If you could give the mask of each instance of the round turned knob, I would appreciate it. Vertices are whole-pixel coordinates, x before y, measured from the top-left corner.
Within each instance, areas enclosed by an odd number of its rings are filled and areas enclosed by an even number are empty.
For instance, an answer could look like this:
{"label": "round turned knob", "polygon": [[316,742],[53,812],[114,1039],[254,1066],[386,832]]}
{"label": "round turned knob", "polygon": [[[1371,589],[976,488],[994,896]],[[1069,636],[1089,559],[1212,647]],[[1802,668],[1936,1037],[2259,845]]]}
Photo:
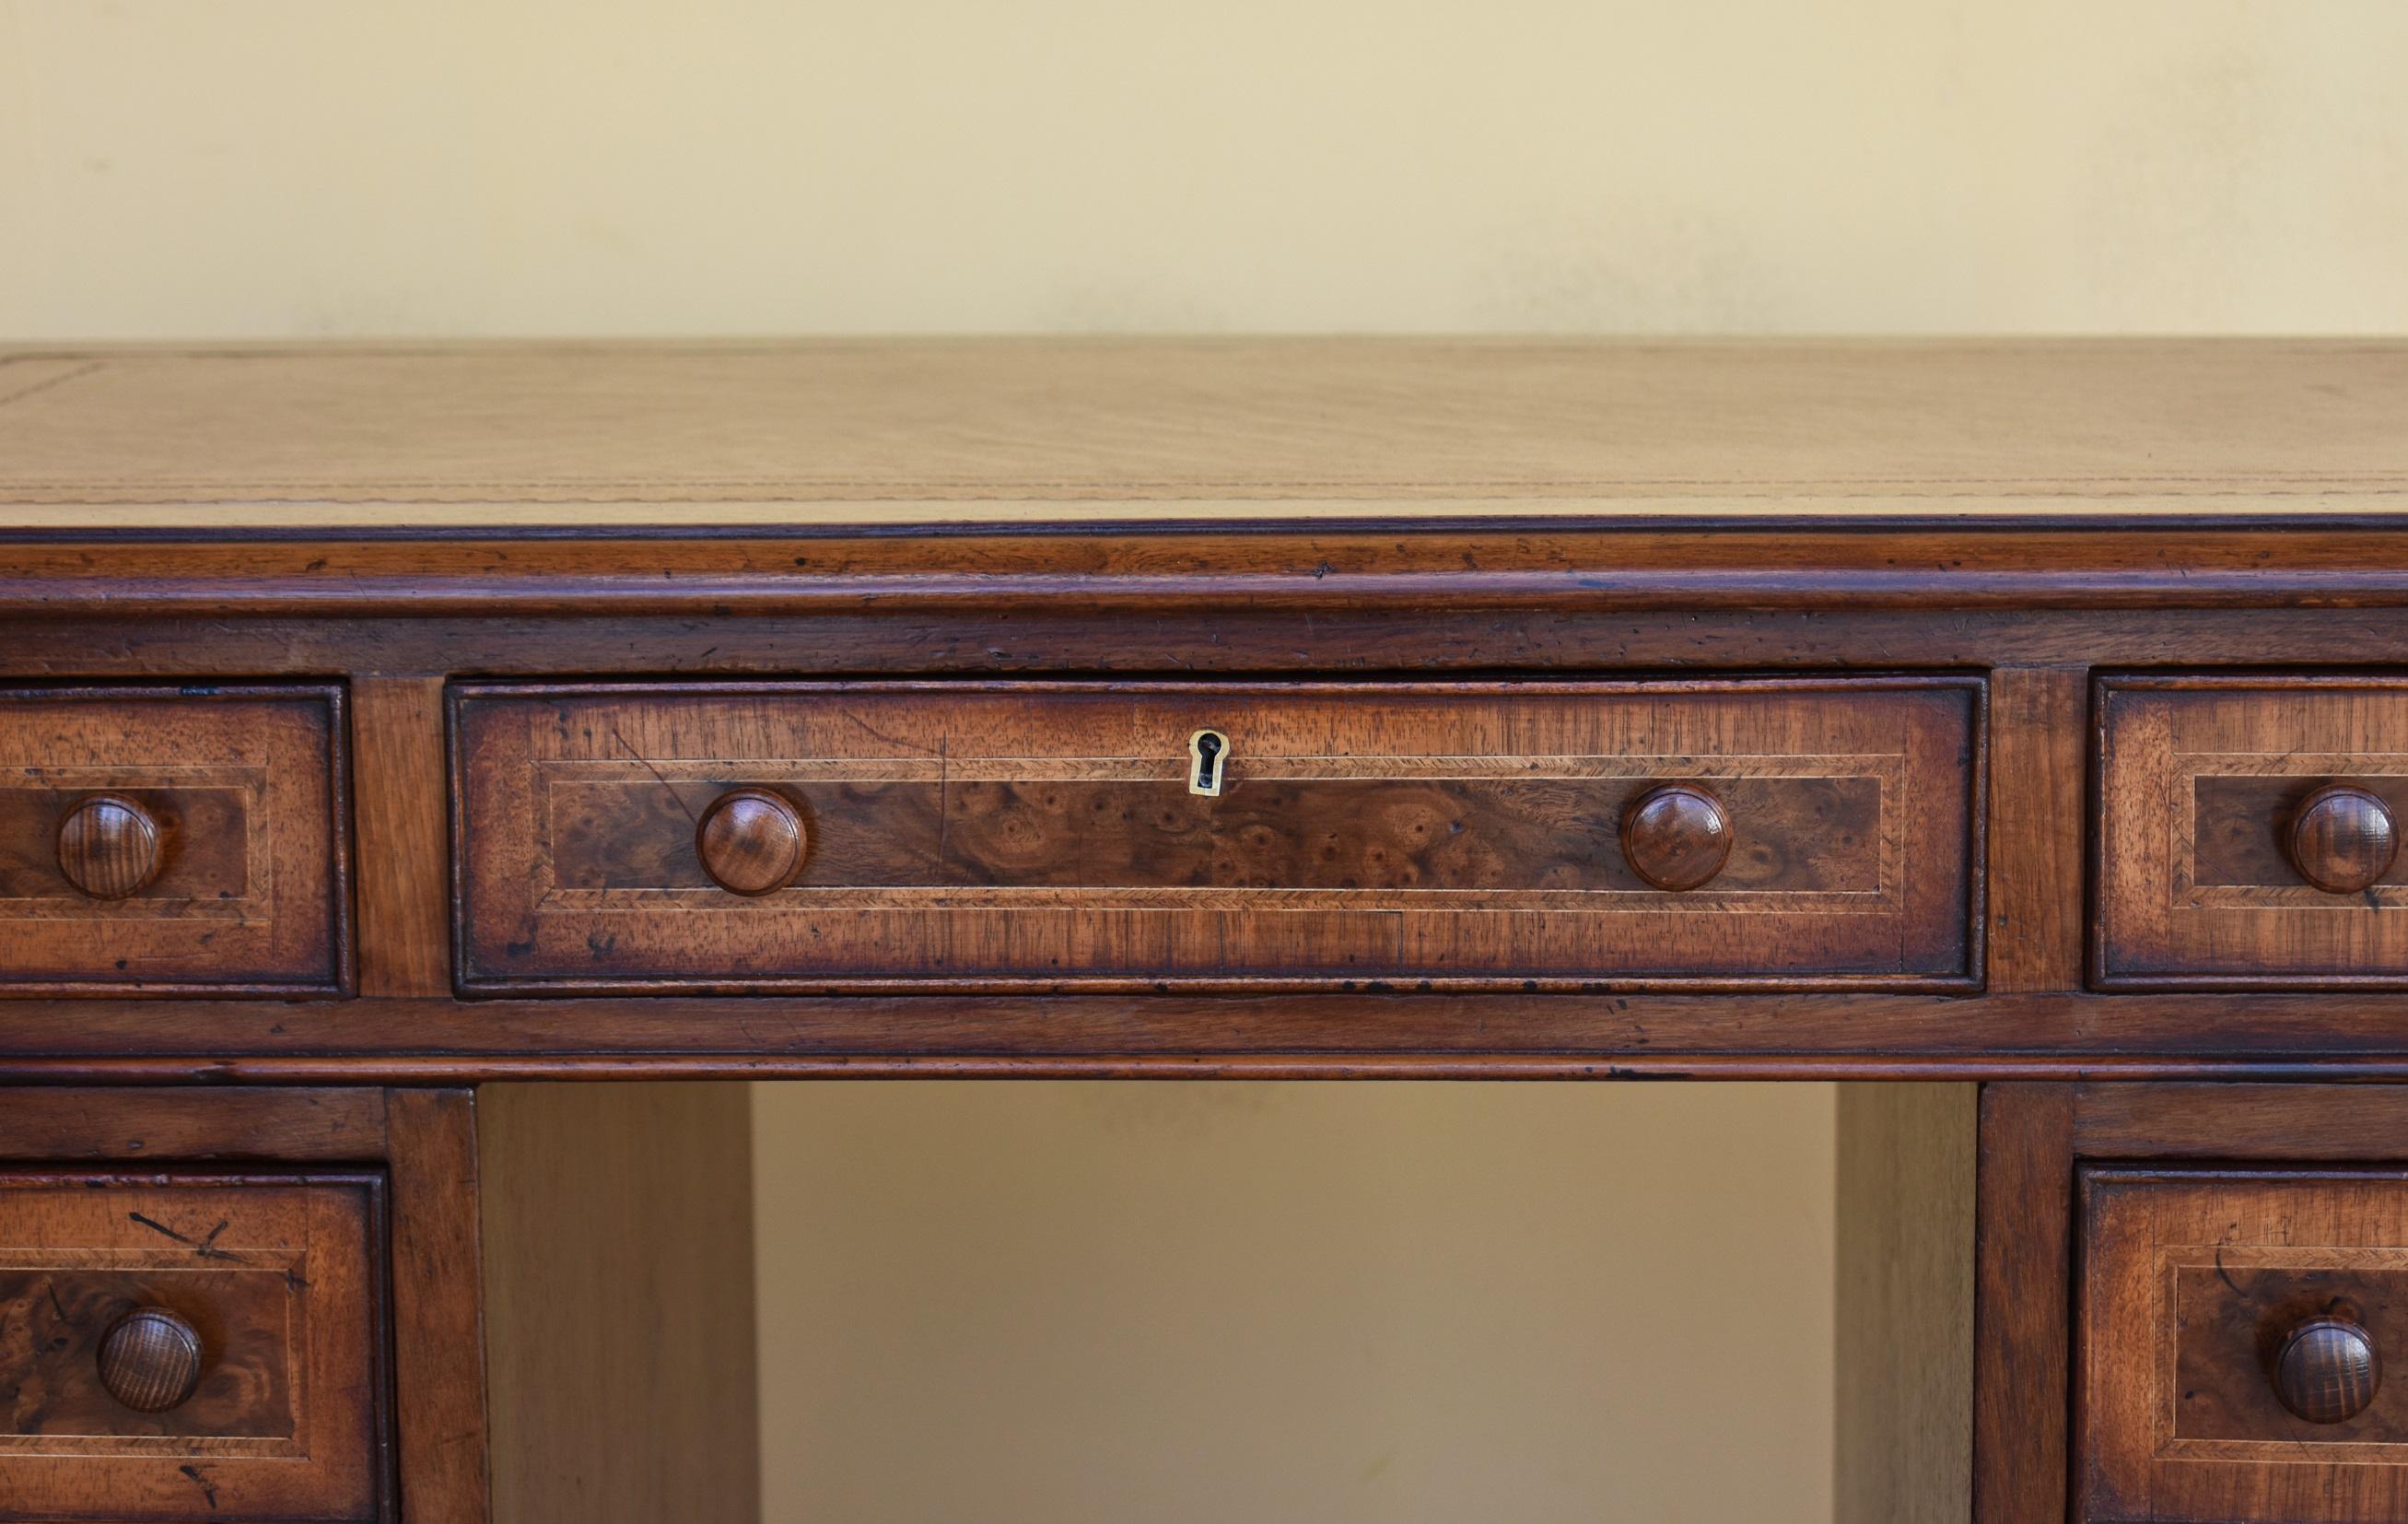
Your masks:
{"label": "round turned knob", "polygon": [[62,872],[82,893],[99,899],[118,899],[133,895],[154,880],[162,865],[161,830],[155,819],[140,805],[120,797],[100,794],[81,801],[60,824],[56,853]]}
{"label": "round turned knob", "polygon": [[697,852],[705,870],[719,886],[738,895],[759,896],[785,887],[797,878],[809,852],[809,832],[798,808],[779,795],[759,789],[738,789],[723,796],[702,816],[697,828]]}
{"label": "round turned knob", "polygon": [[1690,890],[1709,882],[1723,869],[1731,849],[1733,835],[1728,817],[1719,801],[1702,788],[1689,784],[1669,784],[1651,788],[1634,799],[1624,814],[1620,831],[1623,852],[1632,870],[1651,885],[1670,891]]}
{"label": "round turned knob", "polygon": [[2318,789],[2302,801],[2293,817],[2287,839],[2288,855],[2300,875],[2317,889],[2338,894],[2354,894],[2372,886],[2392,867],[2399,846],[2393,815],[2382,798],[2365,788],[2348,784],[2332,784]]}
{"label": "round turned knob", "polygon": [[2305,1322],[2287,1335],[2277,1355],[2273,1380],[2278,1398],[2288,1411],[2309,1423],[2335,1424],[2358,1416],[2372,1403],[2381,1380],[2380,1360],[2373,1340],[2363,1327],[2345,1318],[2321,1317]]}
{"label": "round turned knob", "polygon": [[202,1373],[203,1344],[198,1331],[181,1317],[161,1307],[143,1307],[126,1316],[105,1334],[98,1350],[98,1369],[102,1384],[120,1403],[137,1412],[159,1413],[179,1406],[193,1395]]}

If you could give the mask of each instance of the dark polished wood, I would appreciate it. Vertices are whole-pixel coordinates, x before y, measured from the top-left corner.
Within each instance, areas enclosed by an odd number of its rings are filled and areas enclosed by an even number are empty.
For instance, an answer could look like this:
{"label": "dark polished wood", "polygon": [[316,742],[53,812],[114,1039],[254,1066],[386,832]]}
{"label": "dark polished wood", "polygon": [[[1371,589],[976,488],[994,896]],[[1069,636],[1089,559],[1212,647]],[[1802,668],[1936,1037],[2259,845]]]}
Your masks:
{"label": "dark polished wood", "polygon": [[59,827],[58,855],[60,870],[77,889],[95,899],[122,899],[148,885],[161,870],[164,845],[159,823],[141,804],[130,799],[100,794],[77,804],[65,816]]}
{"label": "dark polished wood", "polygon": [[[458,1079],[613,1061],[625,1072],[867,1072],[872,1069],[1055,1072],[1233,1072],[1478,1071],[1512,1072],[1948,1073],[2072,1077],[2103,1064],[2121,1073],[2408,1073],[2408,1001],[2377,970],[2143,974],[2111,960],[2091,996],[2071,953],[2086,922],[2068,876],[2087,855],[2078,798],[2087,672],[2105,662],[2353,662],[2408,628],[2382,608],[2307,596],[2309,570],[2408,563],[2408,535],[2377,527],[2223,528],[2193,522],[2177,532],[1959,526],[1949,532],[1977,567],[2022,547],[2068,578],[2066,600],[2014,613],[1872,607],[1840,590],[1808,614],[1510,610],[1484,604],[1476,568],[1533,563],[1528,535],[1461,526],[1218,534],[1177,528],[1078,538],[998,530],[950,535],[319,540],[290,570],[310,587],[374,560],[385,568],[643,577],[723,556],[801,592],[877,566],[1042,579],[1047,564],[1088,580],[994,639],[989,620],[917,611],[724,611],[701,591],[675,615],[443,613],[275,620],[243,592],[247,575],[280,564],[294,543],[101,542],[15,545],[69,581],[115,563],[160,587],[221,557],[228,581],[210,619],[44,617],[13,623],[0,665],[29,678],[64,672],[190,686],[236,670],[344,674],[376,742],[355,783],[369,942],[377,1002],[227,1005],[201,1036],[173,1006],[148,1015],[108,999],[74,1014],[38,1001],[0,1001],[0,1069],[14,1074]],[[1945,997],[1675,998],[1563,984],[1416,1005],[1414,981],[1271,999],[1239,978],[1211,1004],[1140,989],[1090,995],[1071,1013],[989,988],[963,1005],[906,1005],[788,975],[774,1021],[746,1004],[579,1003],[550,1014],[459,1005],[430,923],[451,911],[441,849],[440,720],[426,708],[465,650],[494,672],[790,671],[796,649],[839,651],[847,669],[926,680],[1189,668],[1314,676],[1477,664],[1568,673],[1650,667],[1895,663],[1899,654],[1993,668],[1985,752],[2013,761],[1982,825],[2009,831],[1986,858],[1990,989],[1974,1007]],[[1774,566],[1775,550],[1866,571],[1933,543],[1920,527],[1797,528],[1744,545],[1749,528],[1549,529],[1546,554],[1574,567],[1681,586],[1670,545]],[[1200,644],[1168,618],[1125,618],[1115,607],[1146,607],[1160,567],[1208,579],[1241,564],[1288,568],[1303,585],[1323,556],[1384,580],[1340,608],[1227,603]],[[2319,907],[2289,915],[2363,915],[2363,906],[2300,883],[2277,833],[2299,796],[2277,793],[2230,800],[2263,834],[2214,839],[2218,857]],[[2220,566],[2234,582],[2199,606],[2110,607],[2081,568],[2119,566],[2145,543],[2162,565]],[[2349,985],[2347,1000],[2127,996],[2134,983]],[[2301,782],[2386,788],[2381,772],[2337,768]],[[1705,897],[1742,869],[1751,814],[1727,797],[1742,843]],[[1913,574],[1939,600],[1962,568],[1937,563]],[[2114,867],[2102,866],[2101,913],[2120,914]],[[2255,598],[2230,605],[2249,564],[2267,569]],[[1616,551],[1654,544],[1666,559],[1614,562]],[[678,811],[657,827],[691,841],[695,824]],[[733,906],[771,913],[792,888]],[[102,909],[54,876],[64,904]],[[2257,744],[2295,751],[2314,741],[2272,734]],[[57,874],[37,822],[36,866]]]}
{"label": "dark polished wood", "polygon": [[706,1085],[489,1085],[478,1095],[495,1519],[530,1524],[761,1524],[763,1430],[758,1398],[752,1112],[746,1088]]}
{"label": "dark polished wood", "polygon": [[[0,1308],[0,1359],[31,1362],[0,1373],[23,1435],[40,1412],[62,1412],[75,1434],[129,1437],[42,1463],[43,1440],[0,1445],[0,1519],[19,1517],[36,1465],[89,1508],[35,1517],[372,1519],[487,1524],[474,1123],[466,1091],[211,1087],[184,1088],[18,1087],[1,1103],[0,1259],[36,1300],[28,1316]],[[162,1306],[201,1333],[206,1359],[193,1397],[158,1416],[136,1413],[105,1391],[98,1342],[129,1313]],[[267,1415],[280,1401],[274,1370],[294,1373],[308,1385],[305,1457],[288,1438],[241,1439],[242,1415]],[[358,1511],[334,1505],[320,1481],[362,1477],[373,1501]],[[27,1246],[64,1234],[74,1272],[37,1268],[47,1251]],[[56,1349],[28,1348],[64,1306],[72,1330]],[[347,1428],[366,1402],[381,1416],[362,1433]]]}
{"label": "dark polished wood", "polygon": [[338,995],[350,986],[349,824],[341,688],[323,684],[24,687],[0,693],[0,997],[48,994]]}
{"label": "dark polished wood", "polygon": [[2408,763],[2408,683],[2386,675],[2335,671],[2286,676],[2205,674],[2106,678],[2098,688],[2098,912],[2093,946],[2098,983],[2114,988],[2408,987],[2408,934],[2397,911],[2408,904],[2392,822],[2408,791],[2392,770]]}
{"label": "dark polished wood", "polygon": [[164,1412],[181,1405],[193,1396],[203,1370],[204,1349],[200,1332],[172,1310],[162,1307],[141,1307],[121,1318],[101,1339],[97,1359],[100,1380],[112,1398],[128,1408],[144,1413]]}
{"label": "dark polished wood", "polygon": [[[1559,683],[463,685],[453,697],[462,988],[480,994],[950,988],[1399,987],[1970,987],[1976,977],[1981,687],[1958,678]],[[1673,760],[1750,824],[1713,887],[1666,895],[1620,850],[1632,800],[1653,788]],[[810,855],[792,886],[734,905],[710,894],[714,801],[771,781],[811,819]],[[1191,739],[1200,727],[1226,731],[1226,787],[1215,797],[1191,787]]]}
{"label": "dark polished wood", "polygon": [[[857,1076],[1791,1077],[1982,1080],[1971,1206],[1964,1204],[1963,1103],[1856,1105],[1842,1157],[1855,1221],[1905,1220],[1918,1193],[1972,1217],[1970,1348],[1960,1231],[1852,1245],[1844,1495],[1873,1511],[1969,1492],[1977,1524],[2197,1518],[2332,1524],[2408,1514],[2398,1330],[2408,1324],[2408,875],[2395,846],[2407,784],[2407,521],[2353,513],[2408,503],[2400,345],[2179,351],[1920,347],[1254,346],[1234,341],[1171,357],[1106,346],[14,356],[0,499],[23,513],[132,525],[0,536],[0,1080],[23,1082],[0,1107],[0,1376],[28,1445],[0,1447],[0,1519],[238,1517],[485,1524],[490,1474],[513,1510],[747,1513],[751,1430],[739,1369],[743,1119],[709,1097],[521,1097],[495,1109],[488,1189],[469,1085],[503,1078]],[[503,1454],[488,1457],[480,1265],[494,1275]],[[644,1274],[677,1265],[725,1292],[648,1312]],[[264,1469],[286,1417],[341,1430]],[[211,534],[189,518],[212,510],[304,526]],[[652,1365],[681,1409],[644,1451]],[[858,525],[921,508],[1031,522]],[[1877,518],[1751,516],[1756,506],[1901,510]],[[1880,1349],[1887,1304],[1910,1294],[1924,1313]],[[579,1307],[655,1337],[589,1338]],[[556,1237],[530,1203],[549,1190],[574,1208]],[[262,1248],[332,1260],[273,1276]]]}
{"label": "dark polished wood", "polygon": [[2274,1360],[2273,1381],[2278,1398],[2288,1412],[2308,1422],[2322,1425],[2344,1423],[2361,1415],[2374,1400],[2381,1381],[2381,1358],[2374,1337],[2351,1316],[2316,1316],[2302,1322],[2285,1336]]}
{"label": "dark polished wood", "polygon": [[490,1475],[483,1306],[478,1272],[482,1257],[480,1225],[480,1188],[473,1093],[466,1089],[426,1089],[381,1091],[385,1162],[393,1201],[391,1320],[397,1413],[395,1470],[406,1523],[488,1524]]}
{"label": "dark polished wood", "polygon": [[0,1519],[259,1517],[351,1521],[390,1518],[383,1320],[383,1183],[380,1175],[277,1172],[234,1175],[148,1169],[0,1170]]}
{"label": "dark polished wood", "polygon": [[1620,835],[1623,851],[1633,871],[1653,886],[1675,893],[1702,887],[1723,870],[1730,855],[1735,830],[1720,801],[1709,790],[1693,784],[1664,784],[1650,789],[1632,800],[1625,811]]}
{"label": "dark polished wood", "polygon": [[[933,525],[884,529],[710,530],[668,510],[650,532],[454,528],[400,535],[145,531],[99,539],[71,533],[0,535],[0,617],[163,619],[236,611],[263,619],[553,619],[737,618],[876,612],[954,620],[965,655],[982,651],[999,622],[1074,603],[1082,616],[1129,622],[1117,636],[1152,645],[1131,616],[1165,618],[1159,636],[1191,649],[1198,616],[1246,625],[1259,613],[1343,610],[1415,619],[1441,610],[1677,611],[1749,623],[1749,611],[1781,610],[1776,626],[1794,629],[1798,611],[1930,615],[2010,611],[2382,610],[2408,607],[2408,572],[2391,519],[2201,513],[2135,523],[2108,511],[1965,521],[1937,507],[1929,517],[1885,520],[1766,516],[1516,519],[1507,516],[1312,523],[1308,516],[1230,528],[1209,520],[1117,523],[1106,508],[1059,526]],[[1884,665],[1925,665],[1935,652],[1893,647]],[[1327,666],[1324,652],[1291,652],[1299,667]]]}
{"label": "dark polished wood", "polygon": [[[2389,1086],[2086,1083],[1984,1087],[1977,1281],[1975,1519],[1982,1524],[2132,1524],[2141,1519],[2258,1524],[2356,1524],[2400,1517],[2408,1401],[2383,1372],[2401,1356],[2397,1331],[2408,1301],[2408,1089]],[[2052,1433],[2070,1434],[2071,1468],[2042,1449]],[[2358,1359],[2349,1331],[2361,1330],[2372,1353]]]}
{"label": "dark polished wood", "polygon": [[706,807],[697,828],[696,854],[704,872],[722,888],[739,896],[755,897],[787,887],[800,873],[809,855],[810,833],[801,813],[790,801],[768,790],[743,788],[728,791]]}
{"label": "dark polished wood", "polygon": [[[2381,1381],[2386,1338],[2408,1313],[2408,1176],[2397,1171],[2177,1170],[2100,1166],[2084,1172],[2083,1380],[2085,1420],[2080,1488],[2086,1519],[2229,1519],[2361,1524],[2396,1518],[2408,1507],[2408,1477],[2388,1460],[2408,1445],[2408,1399]],[[2280,1151],[2279,1137],[2235,1140],[2235,1150]]]}
{"label": "dark polished wood", "polygon": [[2302,878],[2318,888],[2333,894],[2357,894],[2371,888],[2387,873],[2397,857],[2400,843],[2390,806],[2376,793],[2352,784],[2335,784],[2315,790],[2298,805],[2286,836],[2287,854]]}
{"label": "dark polished wood", "polygon": [[2066,1517],[2072,1318],[2066,1290],[2074,1269],[2073,1137],[2077,1106],[2071,1086],[2009,1083],[1984,1085],[1980,1100],[1975,1211],[1971,1512],[1975,1524],[2063,1524]]}

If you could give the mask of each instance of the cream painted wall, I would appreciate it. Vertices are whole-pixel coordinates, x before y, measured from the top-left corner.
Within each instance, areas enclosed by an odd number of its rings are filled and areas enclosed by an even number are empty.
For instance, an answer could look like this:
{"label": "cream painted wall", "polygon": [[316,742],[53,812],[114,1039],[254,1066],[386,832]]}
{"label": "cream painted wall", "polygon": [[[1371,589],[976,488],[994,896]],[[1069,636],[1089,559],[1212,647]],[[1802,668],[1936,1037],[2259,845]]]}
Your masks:
{"label": "cream painted wall", "polygon": [[2408,329],[2407,7],[2394,0],[0,0],[0,336],[1177,329],[2391,330]]}
{"label": "cream painted wall", "polygon": [[[0,338],[1066,330],[2396,331],[2408,329],[2408,6],[2389,0],[1230,0],[1211,5],[1091,0],[0,0]],[[757,1094],[768,1512],[773,1524],[1214,1524],[1233,1520],[1758,1520],[1828,1517],[1832,1094],[1827,1087],[879,1085],[766,1087]]]}
{"label": "cream painted wall", "polygon": [[766,1085],[756,1090],[765,1383],[772,1391],[764,1512],[770,1520],[896,1524],[1713,1524],[1829,1517],[1834,1089],[1828,1085],[985,1084]]}

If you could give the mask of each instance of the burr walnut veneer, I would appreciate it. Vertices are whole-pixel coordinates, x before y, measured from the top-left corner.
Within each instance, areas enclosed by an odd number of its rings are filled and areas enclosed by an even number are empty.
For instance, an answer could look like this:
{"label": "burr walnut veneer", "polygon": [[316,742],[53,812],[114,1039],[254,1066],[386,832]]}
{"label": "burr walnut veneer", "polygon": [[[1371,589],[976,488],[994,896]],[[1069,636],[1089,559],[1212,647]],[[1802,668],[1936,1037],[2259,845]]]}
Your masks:
{"label": "burr walnut veneer", "polygon": [[853,1075],[1841,1079],[1842,1104],[1837,1511],[1846,1520],[2320,1523],[2401,1517],[2408,1472],[2408,346],[2386,343],[1676,343],[1288,340],[110,350],[0,352],[0,1520],[743,1521],[755,1514],[748,1145],[740,1093],[664,1081]]}
{"label": "burr walnut veneer", "polygon": [[[1638,986],[1967,987],[1973,979],[1979,682],[1939,679],[1400,683],[1123,683],[468,685],[452,689],[460,989],[474,994],[950,988],[1562,987],[1610,980]],[[777,884],[726,884],[705,824],[730,796],[787,804],[802,833]],[[1728,816],[1719,859],[1670,893],[1632,862],[1662,832],[1643,802],[1676,783]],[[1192,738],[1218,736],[1211,792],[1197,786]]]}

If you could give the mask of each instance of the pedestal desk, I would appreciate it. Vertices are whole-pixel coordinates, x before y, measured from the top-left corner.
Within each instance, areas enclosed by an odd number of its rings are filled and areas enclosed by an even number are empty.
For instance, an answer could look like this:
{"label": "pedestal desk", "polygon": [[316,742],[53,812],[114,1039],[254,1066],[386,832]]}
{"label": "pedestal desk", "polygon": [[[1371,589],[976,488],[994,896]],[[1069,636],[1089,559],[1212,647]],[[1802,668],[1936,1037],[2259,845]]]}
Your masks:
{"label": "pedestal desk", "polygon": [[741,1519],[752,1509],[747,1138],[695,1080],[841,1075],[1843,1079],[1839,1513],[1858,1519],[2369,1521],[2408,1517],[2408,345],[2329,342],[828,341],[806,343],[96,350],[0,356],[0,1520]]}

